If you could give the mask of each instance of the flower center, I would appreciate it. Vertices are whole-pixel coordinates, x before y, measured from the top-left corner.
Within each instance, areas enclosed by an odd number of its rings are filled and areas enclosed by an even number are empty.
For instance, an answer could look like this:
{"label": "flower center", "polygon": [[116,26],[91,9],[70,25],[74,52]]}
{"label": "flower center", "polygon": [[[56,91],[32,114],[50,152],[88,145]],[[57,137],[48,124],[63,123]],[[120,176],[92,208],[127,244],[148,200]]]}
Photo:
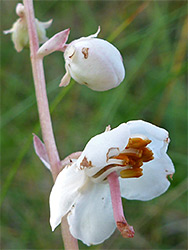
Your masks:
{"label": "flower center", "polygon": [[117,159],[121,161],[121,165],[124,166],[128,166],[128,168],[123,170],[119,173],[122,178],[137,178],[143,175],[141,166],[143,165],[143,162],[148,162],[154,159],[152,150],[146,147],[150,142],[151,144],[151,140],[147,139],[135,138],[130,138],[128,143],[125,149],[117,156],[113,157],[113,159]]}
{"label": "flower center", "polygon": [[[138,178],[143,175],[141,166],[142,166],[144,162],[148,162],[154,159],[152,150],[151,150],[146,146],[152,141],[148,139],[149,138],[144,139],[137,137],[133,138],[129,138],[128,144],[127,144],[126,148],[122,151],[118,155],[109,157],[107,161],[108,165],[107,165],[99,171],[93,176],[92,176],[96,182],[97,181],[106,180],[106,178],[111,172],[116,171],[119,173],[120,177],[125,178]],[[111,148],[111,152],[112,152],[118,149],[116,148]]]}

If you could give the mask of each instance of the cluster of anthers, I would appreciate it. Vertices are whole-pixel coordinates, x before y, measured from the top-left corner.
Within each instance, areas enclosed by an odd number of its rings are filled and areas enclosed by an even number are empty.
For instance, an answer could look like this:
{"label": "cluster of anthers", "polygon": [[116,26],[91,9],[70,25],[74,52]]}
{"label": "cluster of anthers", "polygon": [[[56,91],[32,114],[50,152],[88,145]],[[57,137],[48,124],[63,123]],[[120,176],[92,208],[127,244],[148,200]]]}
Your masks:
{"label": "cluster of anthers", "polygon": [[125,178],[137,178],[143,175],[143,169],[140,167],[142,166],[144,162],[148,162],[152,160],[153,160],[153,152],[146,146],[152,141],[148,139],[136,138],[137,137],[133,138],[129,138],[129,142],[125,148],[121,153],[116,156],[110,156],[114,151],[118,151],[118,149],[114,148],[110,149],[107,155],[107,161],[109,165],[106,166],[93,176],[94,177],[96,181],[105,175],[106,175],[106,172],[113,171],[113,167],[117,169],[118,166],[122,167],[118,170],[120,170],[120,177]]}

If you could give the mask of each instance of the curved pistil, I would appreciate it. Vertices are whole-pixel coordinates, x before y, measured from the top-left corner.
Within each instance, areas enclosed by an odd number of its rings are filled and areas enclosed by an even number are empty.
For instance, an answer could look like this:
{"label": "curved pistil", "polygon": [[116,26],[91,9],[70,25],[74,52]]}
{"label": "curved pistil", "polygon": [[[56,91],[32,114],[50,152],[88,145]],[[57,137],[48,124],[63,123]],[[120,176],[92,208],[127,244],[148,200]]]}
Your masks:
{"label": "curved pistil", "polygon": [[107,178],[110,188],[112,205],[113,209],[114,219],[115,219],[118,230],[119,230],[124,238],[133,238],[135,233],[133,227],[128,224],[126,220],[124,215],[121,197],[120,188],[117,172],[113,172],[109,174]]}

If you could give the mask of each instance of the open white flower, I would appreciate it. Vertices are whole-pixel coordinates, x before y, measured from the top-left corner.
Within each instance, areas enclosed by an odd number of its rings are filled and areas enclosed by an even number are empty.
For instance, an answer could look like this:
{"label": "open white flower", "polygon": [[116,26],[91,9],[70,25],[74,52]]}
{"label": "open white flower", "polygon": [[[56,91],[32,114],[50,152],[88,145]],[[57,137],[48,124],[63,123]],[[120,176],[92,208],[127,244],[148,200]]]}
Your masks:
{"label": "open white flower", "polygon": [[[11,29],[4,31],[4,34],[7,34],[12,33],[12,40],[17,51],[17,52],[21,52],[24,47],[28,47],[29,45],[29,38],[27,24],[24,7],[24,5],[20,3],[18,3],[16,7],[16,12],[17,14],[20,18],[14,23]],[[38,36],[39,42],[40,44],[46,42],[48,39],[46,35],[46,29],[51,25],[52,21],[52,19],[46,22],[41,22],[37,19],[35,19],[35,22]]]}
{"label": "open white flower", "polygon": [[66,86],[69,84],[71,77],[80,84],[85,85],[93,90],[98,91],[105,91],[117,87],[123,80],[125,76],[125,71],[122,58],[119,51],[110,43],[105,40],[97,38],[97,36],[100,31],[100,26],[96,33],[87,37],[82,37],[73,41],[69,44],[65,44],[68,38],[69,33],[69,29],[60,32],[55,35],[50,39],[39,49],[38,54],[40,56],[45,56],[53,52],[58,50],[64,52],[65,63],[66,73],[61,81],[60,86]]}
{"label": "open white flower", "polygon": [[[63,216],[68,215],[68,220],[71,234],[76,238],[81,240],[88,245],[101,243],[111,235],[117,226],[123,237],[130,238],[134,236],[134,229],[127,222],[124,216],[121,200],[121,196],[127,199],[133,199],[146,201],[154,198],[160,195],[166,191],[170,184],[168,176],[172,177],[175,170],[172,162],[166,153],[170,139],[167,131],[144,121],[132,121],[123,124],[112,130],[108,128],[105,132],[94,137],[89,141],[82,153],[78,152],[71,155],[62,161],[68,165],[60,172],[52,189],[50,197],[50,222],[53,231],[59,225]],[[34,146],[37,154],[46,167],[50,169],[49,161],[47,156],[45,147],[38,137],[34,136]]]}
{"label": "open white flower", "polygon": [[168,131],[143,121],[132,121],[122,124],[116,128],[105,132],[94,137],[89,141],[81,155],[76,161],[67,166],[60,172],[52,189],[50,197],[50,223],[53,231],[59,225],[63,216],[67,215],[69,225],[71,234],[76,238],[81,240],[88,245],[101,243],[111,235],[117,227],[121,233],[126,239],[134,236],[134,229],[126,222],[123,212],[121,200],[121,195],[127,199],[134,199],[146,201],[154,198],[165,192],[168,188],[170,183],[167,177],[173,175],[174,171],[173,163],[166,153],[169,142]]}

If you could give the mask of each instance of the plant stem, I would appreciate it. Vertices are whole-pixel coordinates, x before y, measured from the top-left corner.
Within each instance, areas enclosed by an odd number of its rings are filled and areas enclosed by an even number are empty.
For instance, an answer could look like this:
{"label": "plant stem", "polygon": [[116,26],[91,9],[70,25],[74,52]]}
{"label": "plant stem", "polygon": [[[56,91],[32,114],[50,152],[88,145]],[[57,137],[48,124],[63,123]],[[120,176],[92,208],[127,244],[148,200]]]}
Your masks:
{"label": "plant stem", "polygon": [[64,246],[66,250],[75,250],[79,249],[78,246],[78,241],[74,238],[73,237],[70,233],[69,230],[69,228],[67,220],[67,216],[64,216],[62,219],[61,223],[62,237],[64,242]]}
{"label": "plant stem", "polygon": [[54,180],[55,180],[59,172],[60,161],[53,133],[51,119],[49,109],[48,101],[47,97],[45,79],[44,74],[43,63],[42,59],[37,57],[37,52],[39,48],[39,45],[37,33],[35,25],[35,20],[34,15],[33,4],[32,0],[23,0],[25,8],[25,12],[27,21],[28,29],[30,44],[30,53],[33,75],[36,95],[38,108],[41,127],[43,139],[45,144],[49,159],[53,175]]}
{"label": "plant stem", "polygon": [[[48,101],[47,97],[45,79],[42,59],[37,56],[37,52],[39,48],[38,38],[35,23],[35,19],[33,5],[33,0],[23,0],[27,22],[29,36],[30,46],[30,54],[33,74],[35,89],[37,101],[39,116],[41,127],[43,139],[47,152],[51,167],[53,178],[55,182],[55,180],[60,171],[60,162],[59,155],[57,149],[53,132],[50,114]],[[64,242],[65,248],[68,250],[73,249],[78,249],[78,245],[77,240],[73,238],[69,231],[69,229],[66,218],[65,218],[62,225],[63,229],[62,234]]]}

